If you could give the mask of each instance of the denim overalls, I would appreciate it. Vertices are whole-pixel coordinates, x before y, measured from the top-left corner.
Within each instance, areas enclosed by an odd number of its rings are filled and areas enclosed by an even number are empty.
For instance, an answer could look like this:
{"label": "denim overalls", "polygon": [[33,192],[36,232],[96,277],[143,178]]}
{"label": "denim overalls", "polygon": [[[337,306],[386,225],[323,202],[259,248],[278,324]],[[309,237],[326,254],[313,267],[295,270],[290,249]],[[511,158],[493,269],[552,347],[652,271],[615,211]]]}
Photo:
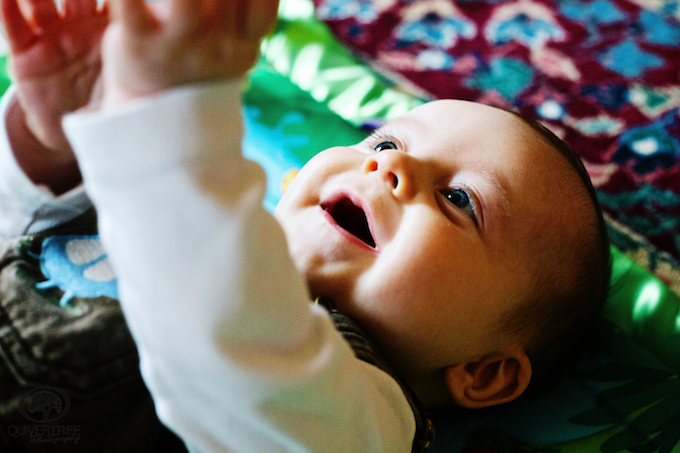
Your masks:
{"label": "denim overalls", "polygon": [[[183,453],[187,451],[183,443],[157,419],[152,400],[141,378],[137,352],[117,300],[109,296],[80,297],[91,289],[82,287],[69,296],[68,304],[59,306],[66,294],[45,275],[46,244],[58,243],[63,238],[80,238],[97,237],[96,216],[93,210],[75,220],[49,231],[0,244],[0,452],[98,452]],[[393,375],[361,329],[348,317],[334,309],[326,302],[336,327],[353,348],[357,357]],[[400,383],[414,411],[417,429],[413,452],[422,452],[433,438],[432,425],[407,387],[395,378]],[[102,257],[75,254],[67,265],[81,266],[100,262]]]}

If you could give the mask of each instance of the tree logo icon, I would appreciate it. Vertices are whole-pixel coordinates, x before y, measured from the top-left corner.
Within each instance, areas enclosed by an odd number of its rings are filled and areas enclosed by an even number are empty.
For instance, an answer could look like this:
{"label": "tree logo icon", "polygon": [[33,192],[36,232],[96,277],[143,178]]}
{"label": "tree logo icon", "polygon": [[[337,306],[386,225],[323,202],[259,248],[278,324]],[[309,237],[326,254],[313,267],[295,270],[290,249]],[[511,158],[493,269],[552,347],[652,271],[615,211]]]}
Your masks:
{"label": "tree logo icon", "polygon": [[19,405],[19,410],[22,416],[30,421],[38,423],[46,423],[54,421],[64,416],[69,410],[71,403],[69,396],[63,391],[54,387],[44,386],[33,389],[21,397]]}

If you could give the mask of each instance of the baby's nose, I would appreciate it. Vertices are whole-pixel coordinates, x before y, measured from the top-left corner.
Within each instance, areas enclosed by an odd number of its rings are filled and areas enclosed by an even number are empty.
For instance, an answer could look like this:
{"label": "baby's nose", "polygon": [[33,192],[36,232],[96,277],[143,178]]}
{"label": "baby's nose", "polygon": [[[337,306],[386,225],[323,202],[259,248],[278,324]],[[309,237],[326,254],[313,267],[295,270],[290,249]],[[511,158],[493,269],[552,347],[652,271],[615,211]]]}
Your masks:
{"label": "baby's nose", "polygon": [[363,169],[366,174],[374,174],[386,184],[392,192],[395,197],[399,199],[409,199],[414,196],[415,170],[415,163],[413,158],[402,151],[394,150],[385,150],[369,156],[364,163]]}

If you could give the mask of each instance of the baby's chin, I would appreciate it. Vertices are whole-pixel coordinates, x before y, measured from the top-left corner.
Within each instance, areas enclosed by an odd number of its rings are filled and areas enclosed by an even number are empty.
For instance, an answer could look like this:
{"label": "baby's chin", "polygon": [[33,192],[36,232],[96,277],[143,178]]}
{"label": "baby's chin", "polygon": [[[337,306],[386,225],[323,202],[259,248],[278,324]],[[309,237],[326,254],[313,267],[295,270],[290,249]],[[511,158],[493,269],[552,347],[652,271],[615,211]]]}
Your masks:
{"label": "baby's chin", "polygon": [[311,300],[315,300],[319,298],[327,299],[333,307],[346,312],[351,311],[351,290],[347,287],[351,287],[350,282],[345,282],[342,276],[337,276],[325,266],[321,263],[317,263],[315,257],[303,253],[299,254],[290,254],[296,267],[303,276],[307,286]]}

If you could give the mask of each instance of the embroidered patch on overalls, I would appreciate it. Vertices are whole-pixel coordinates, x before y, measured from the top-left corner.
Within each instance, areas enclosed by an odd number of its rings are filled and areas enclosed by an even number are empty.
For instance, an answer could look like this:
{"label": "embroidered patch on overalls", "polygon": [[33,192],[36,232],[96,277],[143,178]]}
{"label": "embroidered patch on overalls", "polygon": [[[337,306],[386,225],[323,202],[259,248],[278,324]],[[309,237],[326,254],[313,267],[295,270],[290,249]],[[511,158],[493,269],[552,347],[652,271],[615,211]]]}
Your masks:
{"label": "embroidered patch on overalls", "polygon": [[74,297],[93,298],[103,296],[118,299],[116,276],[105,251],[102,246],[98,235],[69,235],[67,236],[53,236],[46,239],[42,245],[42,250],[39,257],[41,270],[47,280],[35,284],[38,289],[57,287],[64,291],[59,303],[63,307]]}

